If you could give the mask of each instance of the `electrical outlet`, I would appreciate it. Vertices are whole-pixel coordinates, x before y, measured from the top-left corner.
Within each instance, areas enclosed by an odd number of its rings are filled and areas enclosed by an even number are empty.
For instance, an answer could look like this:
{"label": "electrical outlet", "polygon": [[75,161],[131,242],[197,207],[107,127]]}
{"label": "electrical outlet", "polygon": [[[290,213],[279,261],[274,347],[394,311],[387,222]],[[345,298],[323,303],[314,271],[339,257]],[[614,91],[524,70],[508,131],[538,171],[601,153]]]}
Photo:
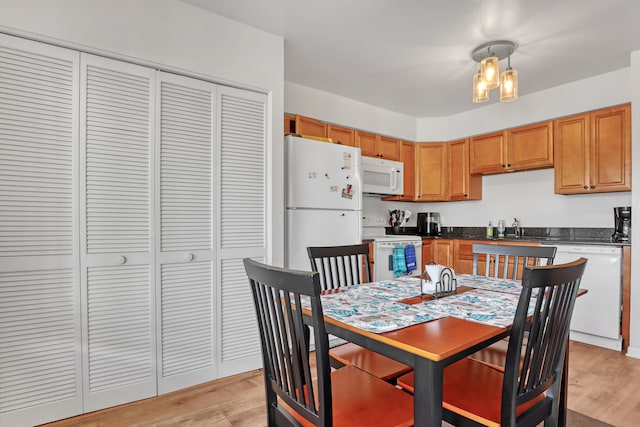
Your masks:
{"label": "electrical outlet", "polygon": [[376,224],[380,224],[381,225],[385,224],[385,219],[383,218],[376,218]]}

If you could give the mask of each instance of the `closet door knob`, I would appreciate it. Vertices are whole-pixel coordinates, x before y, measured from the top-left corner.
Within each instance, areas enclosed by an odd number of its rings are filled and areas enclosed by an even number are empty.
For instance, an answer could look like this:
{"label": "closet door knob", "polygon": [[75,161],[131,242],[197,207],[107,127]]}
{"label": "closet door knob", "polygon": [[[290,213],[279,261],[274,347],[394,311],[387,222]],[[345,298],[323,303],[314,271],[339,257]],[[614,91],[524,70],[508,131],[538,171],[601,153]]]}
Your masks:
{"label": "closet door knob", "polygon": [[127,260],[127,259],[124,255],[120,255],[122,256],[119,256],[118,261],[119,264],[125,264]]}
{"label": "closet door knob", "polygon": [[194,259],[194,255],[192,253],[188,253],[184,255],[184,259],[187,261],[192,261]]}

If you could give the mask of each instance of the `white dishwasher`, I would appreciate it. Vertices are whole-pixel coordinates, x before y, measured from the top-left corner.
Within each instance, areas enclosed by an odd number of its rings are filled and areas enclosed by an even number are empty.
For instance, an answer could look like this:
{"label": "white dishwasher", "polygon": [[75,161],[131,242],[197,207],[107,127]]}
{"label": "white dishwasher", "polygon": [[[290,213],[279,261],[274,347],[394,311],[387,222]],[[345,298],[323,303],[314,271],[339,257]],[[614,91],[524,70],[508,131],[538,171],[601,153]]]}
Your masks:
{"label": "white dishwasher", "polygon": [[548,244],[544,246],[557,246],[557,251],[554,264],[560,264],[576,260],[581,257],[589,259],[581,283],[581,288],[588,290],[586,294],[577,298],[571,323],[570,339],[615,350],[621,350],[622,346],[621,329],[622,273],[622,251],[620,247],[590,245],[557,245]]}

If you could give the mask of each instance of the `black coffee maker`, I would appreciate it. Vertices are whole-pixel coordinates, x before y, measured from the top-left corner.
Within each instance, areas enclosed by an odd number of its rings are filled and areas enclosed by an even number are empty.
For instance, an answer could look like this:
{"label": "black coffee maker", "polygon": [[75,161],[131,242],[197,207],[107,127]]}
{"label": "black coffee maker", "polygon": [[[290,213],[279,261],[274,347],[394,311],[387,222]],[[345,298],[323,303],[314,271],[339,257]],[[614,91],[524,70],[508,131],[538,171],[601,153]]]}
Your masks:
{"label": "black coffee maker", "polygon": [[629,242],[631,235],[631,207],[614,207],[614,218],[615,228],[614,233],[612,236],[612,240],[615,242]]}
{"label": "black coffee maker", "polygon": [[418,235],[423,236],[436,236],[440,234],[440,214],[437,212],[419,212],[417,215],[417,227]]}

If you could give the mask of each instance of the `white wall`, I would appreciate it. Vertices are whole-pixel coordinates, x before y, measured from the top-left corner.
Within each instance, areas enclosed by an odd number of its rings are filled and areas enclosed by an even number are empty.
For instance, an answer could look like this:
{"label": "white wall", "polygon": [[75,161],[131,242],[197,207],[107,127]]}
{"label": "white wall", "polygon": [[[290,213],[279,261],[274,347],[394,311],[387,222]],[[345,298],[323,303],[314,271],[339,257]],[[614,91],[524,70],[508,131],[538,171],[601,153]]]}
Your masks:
{"label": "white wall", "polygon": [[417,141],[448,141],[493,131],[546,120],[628,102],[632,99],[630,94],[631,68],[625,68],[620,70],[581,80],[523,96],[514,102],[490,104],[484,107],[457,114],[441,119],[446,124],[440,123],[434,126],[434,118],[422,118],[417,120]]}
{"label": "white wall", "polygon": [[285,112],[307,116],[331,123],[338,124],[357,129],[412,141],[416,141],[416,119],[412,117],[333,94],[290,82],[285,82]]}
{"label": "white wall", "polygon": [[[640,359],[640,250],[637,249],[638,244],[636,243],[636,249],[632,251],[631,288],[631,293],[630,345],[627,355]],[[632,184],[634,189],[640,189],[640,111],[634,109],[632,116],[632,138],[633,142],[632,159],[632,176]],[[632,52],[631,59],[631,78],[630,93],[633,106],[640,106],[640,51]],[[637,190],[633,192],[632,201],[632,224],[636,224],[632,228],[632,242],[636,242],[640,242],[640,191]]]}
{"label": "white wall", "polygon": [[13,35],[24,35],[69,47],[113,56],[123,59],[130,58],[136,61],[187,72],[192,75],[235,86],[258,90],[268,94],[271,107],[270,149],[272,174],[272,221],[268,231],[272,246],[273,262],[283,265],[283,252],[283,144],[284,42],[281,38],[207,12],[176,0],[0,0],[0,29]]}
{"label": "white wall", "polygon": [[[631,206],[631,192],[578,195],[567,196],[554,194],[554,182],[553,169],[548,169],[483,177],[483,198],[479,201],[472,201],[437,203],[410,203],[382,202],[378,199],[367,197],[364,204],[365,214],[369,223],[382,216],[386,217],[387,209],[408,209],[413,212],[424,211],[440,212],[442,226],[486,226],[490,220],[496,225],[499,219],[504,219],[509,227],[513,222],[514,217],[519,219],[521,226],[526,227],[594,227],[613,228],[613,206]],[[415,225],[415,214],[408,224]]]}

